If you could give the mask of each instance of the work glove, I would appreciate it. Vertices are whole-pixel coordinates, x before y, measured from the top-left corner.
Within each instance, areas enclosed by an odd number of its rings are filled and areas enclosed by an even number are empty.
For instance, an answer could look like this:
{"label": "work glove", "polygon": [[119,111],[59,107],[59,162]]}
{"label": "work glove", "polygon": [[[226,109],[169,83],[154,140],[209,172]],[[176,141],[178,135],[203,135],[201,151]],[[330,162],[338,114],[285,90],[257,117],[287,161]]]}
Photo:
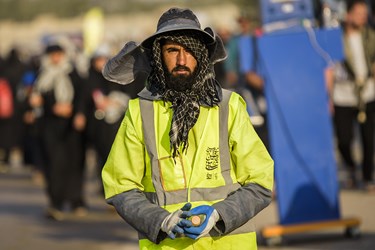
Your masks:
{"label": "work glove", "polygon": [[190,238],[195,239],[197,239],[209,233],[213,227],[215,227],[216,223],[220,218],[220,217],[217,211],[211,206],[206,205],[202,205],[202,206],[195,207],[194,209],[190,210],[190,212],[192,216],[197,215],[205,215],[205,219],[201,224],[197,226],[185,227],[184,230],[184,234]]}
{"label": "work glove", "polygon": [[161,225],[161,230],[167,234],[171,239],[175,239],[176,238],[176,234],[181,234],[185,233],[183,228],[192,226],[192,221],[185,219],[191,216],[191,214],[189,211],[191,207],[191,203],[186,203],[182,208],[172,213],[166,217],[163,221]]}

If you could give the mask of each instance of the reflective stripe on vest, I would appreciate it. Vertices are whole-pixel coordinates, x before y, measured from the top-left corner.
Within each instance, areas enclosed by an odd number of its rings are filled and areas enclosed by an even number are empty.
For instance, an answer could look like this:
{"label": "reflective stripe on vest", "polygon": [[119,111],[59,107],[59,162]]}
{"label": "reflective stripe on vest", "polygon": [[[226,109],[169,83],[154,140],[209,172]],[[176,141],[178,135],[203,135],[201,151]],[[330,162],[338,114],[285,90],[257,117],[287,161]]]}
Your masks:
{"label": "reflective stripe on vest", "polygon": [[[158,159],[154,120],[154,113],[153,102],[144,99],[140,99],[140,108],[142,120],[142,127],[144,135],[144,140],[151,162],[152,179],[156,194],[152,193],[146,193],[146,196],[152,201],[161,206],[186,202],[188,199],[188,189],[177,190],[173,191],[165,191],[162,186],[160,173],[158,165]],[[221,169],[223,177],[225,181],[225,186],[210,188],[190,188],[190,201],[213,201],[223,199],[230,193],[236,190],[241,186],[237,183],[233,183],[230,174],[230,158],[228,140],[228,130],[229,100],[232,92],[223,89],[223,98],[219,105],[219,128],[220,136],[219,140]]]}

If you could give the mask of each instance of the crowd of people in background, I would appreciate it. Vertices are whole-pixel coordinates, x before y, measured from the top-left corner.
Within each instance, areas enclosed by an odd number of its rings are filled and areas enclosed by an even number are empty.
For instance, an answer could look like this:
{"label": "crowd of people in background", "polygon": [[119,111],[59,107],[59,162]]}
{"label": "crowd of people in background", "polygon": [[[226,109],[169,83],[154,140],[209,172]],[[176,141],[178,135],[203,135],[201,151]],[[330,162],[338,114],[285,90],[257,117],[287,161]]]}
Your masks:
{"label": "crowd of people in background", "polygon": [[[103,67],[111,55],[110,50],[104,47],[97,50],[90,58],[89,66],[86,75],[79,72],[61,44],[57,43],[47,44],[42,54],[37,57],[33,57],[27,62],[22,61],[18,51],[14,48],[5,60],[1,62],[1,84],[8,87],[8,98],[4,98],[1,93],[2,107],[0,122],[1,153],[0,162],[2,171],[6,171],[12,164],[11,154],[16,151],[21,153],[22,164],[31,166],[35,177],[42,177],[49,203],[46,213],[47,217],[60,221],[64,218],[64,209],[68,209],[80,216],[87,214],[87,204],[83,192],[85,176],[86,153],[89,148],[94,149],[96,153],[97,176],[99,180],[101,171],[126,108],[128,100],[135,97],[141,88],[130,85],[124,86],[105,80],[101,73]],[[6,108],[3,104],[5,100],[9,100]],[[97,191],[102,194],[101,188]]]}
{"label": "crowd of people in background", "polygon": [[[67,207],[78,215],[86,215],[88,207],[83,192],[87,149],[93,148],[96,153],[98,179],[126,109],[128,100],[136,97],[143,87],[139,85],[120,85],[106,80],[102,75],[102,69],[109,58],[113,56],[110,49],[103,47],[90,56],[86,73],[79,72],[60,43],[46,44],[43,54],[30,57],[27,61],[21,60],[18,49],[12,49],[5,58],[0,58],[0,128],[0,170],[5,171],[11,164],[11,151],[18,148],[21,153],[23,165],[31,165],[34,173],[44,177],[46,192],[50,204],[46,212],[47,216],[56,220],[64,219],[63,210]],[[215,66],[216,76],[224,88],[232,89],[240,93],[247,103],[248,111],[256,130],[267,147],[269,147],[267,128],[267,109],[263,89],[264,80],[257,65],[256,44],[254,29],[249,16],[245,14],[238,17],[239,33],[235,35],[226,29],[218,30],[228,52],[227,60]],[[351,144],[354,136],[349,137],[352,127],[343,127],[343,124],[352,124],[347,119],[352,119],[358,112],[358,107],[352,103],[348,107],[336,98],[334,112],[337,135],[340,140],[338,147],[346,163],[349,167],[351,186],[359,181],[352,172],[356,165],[351,155],[352,151]],[[367,184],[375,187],[372,177],[373,173],[374,141],[374,123],[373,119],[375,91],[371,91],[373,96],[367,96],[367,122],[360,125],[364,143],[364,164],[363,177]],[[375,50],[365,56],[368,57],[365,73],[359,69],[353,69],[352,75],[363,74],[374,83],[375,59]],[[368,26],[366,20],[358,29],[366,26],[371,35],[374,27]],[[366,2],[357,0],[356,3],[364,7]],[[373,46],[375,40],[371,40],[367,43]],[[348,21],[343,28],[348,29]],[[353,6],[349,4],[349,13]],[[338,81],[332,78],[332,82]],[[369,91],[363,93],[369,95]],[[103,192],[101,187],[99,193]]]}

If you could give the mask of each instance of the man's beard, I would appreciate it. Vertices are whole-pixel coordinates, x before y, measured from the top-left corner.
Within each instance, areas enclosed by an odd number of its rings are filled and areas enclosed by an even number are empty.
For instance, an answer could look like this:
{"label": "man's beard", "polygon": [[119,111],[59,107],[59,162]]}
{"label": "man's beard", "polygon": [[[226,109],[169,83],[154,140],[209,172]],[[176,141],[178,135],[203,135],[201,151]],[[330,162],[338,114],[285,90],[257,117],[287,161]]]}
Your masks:
{"label": "man's beard", "polygon": [[[192,73],[190,69],[184,66],[179,66],[175,68],[174,68],[171,73],[166,70],[165,71],[166,75],[165,80],[166,78],[166,82],[167,88],[180,92],[182,92],[187,90],[191,90],[194,84],[194,82],[196,78],[196,71],[195,69]],[[189,71],[190,73],[189,75],[173,75],[173,71],[178,70],[183,69]]]}

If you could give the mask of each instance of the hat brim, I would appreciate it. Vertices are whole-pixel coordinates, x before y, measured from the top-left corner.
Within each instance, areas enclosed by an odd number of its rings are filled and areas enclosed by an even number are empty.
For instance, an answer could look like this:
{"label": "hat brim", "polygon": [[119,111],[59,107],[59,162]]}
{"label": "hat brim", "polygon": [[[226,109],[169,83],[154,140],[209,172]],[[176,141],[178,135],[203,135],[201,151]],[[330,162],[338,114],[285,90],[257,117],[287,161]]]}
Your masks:
{"label": "hat brim", "polygon": [[209,46],[215,43],[215,38],[209,33],[194,26],[185,26],[181,27],[178,23],[174,25],[169,25],[164,28],[160,29],[151,36],[145,39],[141,44],[142,47],[146,49],[151,50],[154,41],[158,36],[172,32],[185,30],[188,31],[193,31],[200,35],[200,37],[204,40],[205,44]]}
{"label": "hat brim", "polygon": [[141,47],[134,42],[135,41],[131,41],[125,44],[125,45],[119,53],[108,61],[103,69],[102,73],[105,78],[110,81],[118,83],[124,85],[132,83],[136,78],[138,74],[143,73],[148,74],[151,70],[150,64],[148,58],[144,53]]}
{"label": "hat brim", "polygon": [[[175,29],[166,31],[158,32],[145,40],[139,45],[132,41],[125,44],[125,45],[119,53],[108,61],[103,70],[103,76],[108,80],[124,85],[129,84],[136,81],[138,75],[144,74],[148,75],[151,71],[150,60],[146,53],[147,47],[142,46],[150,44],[150,49],[154,39],[158,36],[165,33],[177,30]],[[207,45],[210,56],[210,63],[214,64],[225,59],[227,55],[221,38],[210,28],[205,28],[204,31],[197,29],[185,29],[178,29],[180,30],[194,30],[200,32],[202,35],[203,39],[207,39]]]}

